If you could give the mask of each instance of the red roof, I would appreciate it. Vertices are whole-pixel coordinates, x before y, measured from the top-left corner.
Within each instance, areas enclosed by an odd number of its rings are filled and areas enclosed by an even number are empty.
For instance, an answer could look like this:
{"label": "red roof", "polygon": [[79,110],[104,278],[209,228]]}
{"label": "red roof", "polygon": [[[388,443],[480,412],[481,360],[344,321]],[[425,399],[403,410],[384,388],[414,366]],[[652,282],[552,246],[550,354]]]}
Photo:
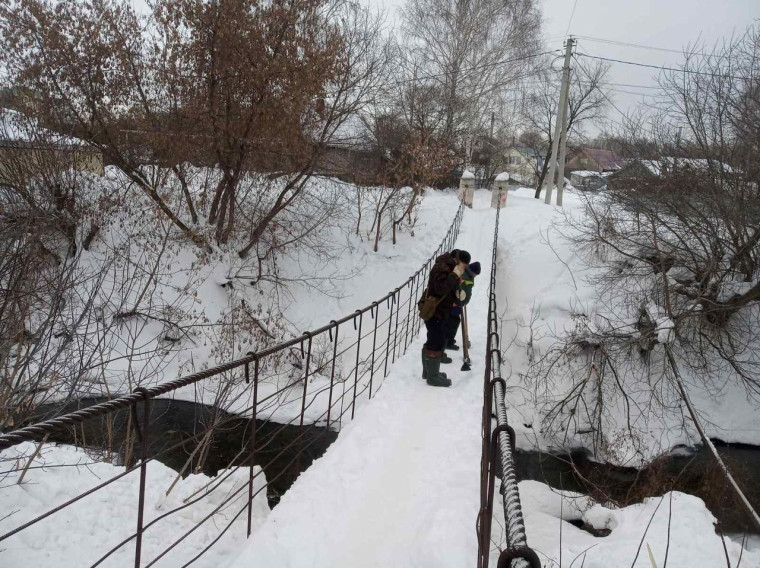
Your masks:
{"label": "red roof", "polygon": [[604,170],[611,170],[620,169],[621,165],[618,159],[612,151],[593,149],[588,148],[581,151],[598,164]]}

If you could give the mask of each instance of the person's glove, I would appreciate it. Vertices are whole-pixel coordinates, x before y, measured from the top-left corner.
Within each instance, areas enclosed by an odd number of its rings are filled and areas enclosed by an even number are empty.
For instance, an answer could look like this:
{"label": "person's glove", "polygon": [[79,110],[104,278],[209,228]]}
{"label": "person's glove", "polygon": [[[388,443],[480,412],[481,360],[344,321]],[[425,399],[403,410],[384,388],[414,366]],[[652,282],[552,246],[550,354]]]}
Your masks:
{"label": "person's glove", "polygon": [[463,264],[459,263],[458,263],[456,267],[452,271],[459,277],[463,276],[464,268],[465,268]]}
{"label": "person's glove", "polygon": [[460,290],[457,294],[458,298],[460,301],[464,301],[466,298],[466,293],[464,290]]}

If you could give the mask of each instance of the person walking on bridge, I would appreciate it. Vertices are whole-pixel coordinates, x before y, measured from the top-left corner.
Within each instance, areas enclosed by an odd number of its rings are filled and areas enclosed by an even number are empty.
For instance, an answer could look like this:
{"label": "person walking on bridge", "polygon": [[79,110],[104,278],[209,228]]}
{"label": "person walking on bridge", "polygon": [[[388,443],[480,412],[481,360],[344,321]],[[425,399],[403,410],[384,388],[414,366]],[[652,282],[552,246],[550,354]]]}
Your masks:
{"label": "person walking on bridge", "polygon": [[[449,319],[459,291],[459,280],[468,264],[460,260],[460,250],[438,256],[430,273],[426,295],[436,299],[435,311],[431,317],[425,321],[427,333],[426,341],[422,350],[423,377],[430,386],[450,387],[451,383],[446,374],[440,372],[440,366],[445,356],[444,350],[449,338]],[[451,362],[451,358],[447,358],[447,362]]]}

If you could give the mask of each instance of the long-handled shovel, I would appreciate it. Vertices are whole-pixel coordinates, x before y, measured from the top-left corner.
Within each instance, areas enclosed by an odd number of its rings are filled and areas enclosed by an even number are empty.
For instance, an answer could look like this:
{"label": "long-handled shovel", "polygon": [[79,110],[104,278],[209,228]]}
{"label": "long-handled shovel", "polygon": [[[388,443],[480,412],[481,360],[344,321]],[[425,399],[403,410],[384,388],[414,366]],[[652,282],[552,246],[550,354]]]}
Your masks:
{"label": "long-handled shovel", "polygon": [[469,355],[469,347],[470,347],[467,323],[467,317],[466,306],[463,306],[462,315],[462,341],[464,360],[463,364],[461,368],[462,371],[471,371],[471,361]]}

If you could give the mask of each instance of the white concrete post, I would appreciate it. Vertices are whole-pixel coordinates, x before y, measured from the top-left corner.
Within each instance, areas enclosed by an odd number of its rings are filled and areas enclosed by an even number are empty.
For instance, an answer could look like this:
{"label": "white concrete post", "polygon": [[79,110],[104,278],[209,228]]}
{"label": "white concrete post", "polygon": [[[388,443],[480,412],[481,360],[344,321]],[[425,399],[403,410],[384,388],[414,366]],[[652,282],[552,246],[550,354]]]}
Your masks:
{"label": "white concrete post", "polygon": [[475,175],[472,172],[465,170],[462,175],[460,181],[460,185],[458,195],[459,199],[468,207],[472,208],[473,204]]}
{"label": "white concrete post", "polygon": [[491,207],[499,209],[500,208],[506,207],[507,203],[509,177],[509,173],[503,172],[498,175],[495,180],[492,192]]}

